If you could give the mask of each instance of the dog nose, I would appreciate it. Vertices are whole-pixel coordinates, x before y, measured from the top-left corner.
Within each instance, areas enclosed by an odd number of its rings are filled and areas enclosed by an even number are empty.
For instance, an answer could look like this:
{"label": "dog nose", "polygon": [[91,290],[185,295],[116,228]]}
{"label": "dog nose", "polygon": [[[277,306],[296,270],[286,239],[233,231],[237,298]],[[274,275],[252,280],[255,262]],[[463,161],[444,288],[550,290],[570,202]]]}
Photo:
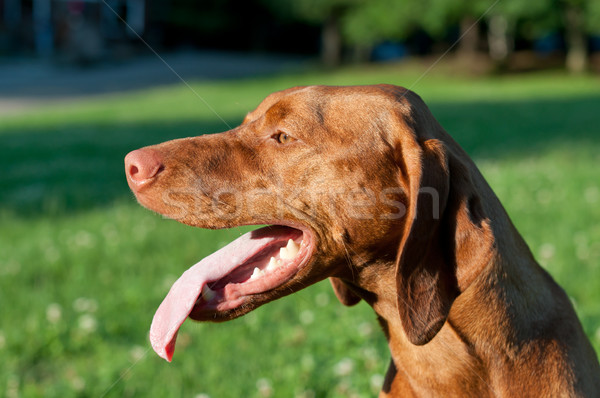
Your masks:
{"label": "dog nose", "polygon": [[135,150],[126,155],[125,160],[125,171],[129,181],[134,184],[138,185],[151,179],[157,176],[164,168],[161,158],[157,151],[149,148],[144,148]]}

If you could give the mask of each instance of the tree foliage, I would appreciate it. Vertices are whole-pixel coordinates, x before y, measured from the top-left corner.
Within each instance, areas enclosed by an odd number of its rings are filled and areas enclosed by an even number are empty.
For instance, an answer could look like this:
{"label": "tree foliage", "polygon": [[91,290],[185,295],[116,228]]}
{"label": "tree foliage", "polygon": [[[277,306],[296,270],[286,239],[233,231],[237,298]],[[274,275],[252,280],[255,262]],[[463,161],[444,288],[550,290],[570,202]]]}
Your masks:
{"label": "tree foliage", "polygon": [[407,38],[417,29],[422,29],[435,38],[444,36],[452,26],[459,26],[461,22],[481,20],[489,25],[495,24],[491,39],[508,41],[517,35],[530,40],[534,40],[554,31],[564,32],[568,50],[575,49],[580,52],[586,35],[600,33],[600,0],[402,0],[260,0],[267,6],[282,15],[324,25],[334,23],[340,34],[344,44],[359,46],[371,46],[386,40],[402,40]]}

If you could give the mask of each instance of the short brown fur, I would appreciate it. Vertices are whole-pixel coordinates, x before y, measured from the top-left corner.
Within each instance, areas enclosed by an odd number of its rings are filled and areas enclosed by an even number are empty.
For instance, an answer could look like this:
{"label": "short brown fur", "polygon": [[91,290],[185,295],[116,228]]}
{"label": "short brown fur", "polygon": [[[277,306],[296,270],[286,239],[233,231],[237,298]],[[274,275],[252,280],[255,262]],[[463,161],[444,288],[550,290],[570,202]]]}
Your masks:
{"label": "short brown fur", "polygon": [[[406,89],[388,85],[351,87],[298,87],[272,94],[247,116],[242,125],[226,133],[172,141],[149,148],[161,158],[165,168],[152,183],[134,190],[142,205],[192,226],[222,228],[239,225],[282,222],[300,224],[313,231],[317,245],[310,263],[288,282],[277,288],[254,296],[243,307],[214,315],[219,321],[237,317],[261,305],[329,277],[340,301],[351,306],[363,299],[376,311],[388,340],[392,359],[380,397],[596,397],[600,395],[600,371],[597,358],[565,293],[539,265],[473,161],[442,128],[419,97]],[[283,131],[294,139],[282,146],[272,138]],[[245,203],[240,203],[237,193],[244,192]]]}

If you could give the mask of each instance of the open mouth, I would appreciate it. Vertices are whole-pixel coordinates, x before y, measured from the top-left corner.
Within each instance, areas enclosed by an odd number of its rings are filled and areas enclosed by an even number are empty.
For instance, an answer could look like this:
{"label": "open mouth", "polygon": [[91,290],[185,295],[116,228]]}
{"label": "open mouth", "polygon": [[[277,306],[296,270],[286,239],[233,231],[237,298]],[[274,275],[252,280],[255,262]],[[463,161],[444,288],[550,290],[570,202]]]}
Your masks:
{"label": "open mouth", "polygon": [[215,313],[235,309],[246,303],[252,296],[275,289],[289,281],[307,264],[314,250],[314,241],[309,231],[281,225],[272,225],[249,232],[217,251],[206,257],[183,273],[173,286],[155,313],[150,331],[150,340],[153,348],[158,355],[170,362],[173,356],[177,334],[180,327],[188,317],[197,320],[209,320]]}

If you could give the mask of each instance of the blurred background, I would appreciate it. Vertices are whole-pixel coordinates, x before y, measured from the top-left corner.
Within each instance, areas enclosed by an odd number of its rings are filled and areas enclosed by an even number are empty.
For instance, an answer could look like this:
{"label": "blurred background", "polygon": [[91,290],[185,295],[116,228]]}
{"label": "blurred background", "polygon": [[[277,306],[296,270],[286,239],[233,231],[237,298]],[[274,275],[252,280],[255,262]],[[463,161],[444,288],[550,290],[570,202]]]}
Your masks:
{"label": "blurred background", "polygon": [[390,354],[371,309],[363,303],[351,309],[338,304],[328,284],[322,282],[226,324],[183,324],[173,364],[165,363],[151,351],[147,337],[152,316],[173,282],[186,269],[245,230],[203,231],[165,220],[140,207],[129,191],[123,174],[123,157],[131,150],[170,139],[224,131],[238,124],[268,93],[295,85],[392,83],[408,87],[420,94],[446,129],[470,153],[501,200],[538,260],[567,291],[597,352],[600,348],[600,5],[597,0],[279,0],[84,0],[0,0],[0,358],[0,397],[371,397],[380,390]]}
{"label": "blurred background", "polygon": [[333,67],[348,61],[359,62],[396,60],[411,56],[424,56],[443,52],[460,38],[456,50],[462,56],[477,57],[485,70],[528,70],[564,66],[571,72],[582,72],[589,68],[600,70],[600,5],[595,0],[537,0],[530,2],[519,0],[488,1],[436,0],[374,0],[296,0],[251,0],[243,2],[231,0],[207,0],[200,6],[194,0],[2,0],[0,10],[0,54],[7,56],[34,56],[64,64],[90,65],[110,61],[121,61],[147,53],[140,37],[156,50],[211,49],[251,52],[319,55],[323,64]]}

